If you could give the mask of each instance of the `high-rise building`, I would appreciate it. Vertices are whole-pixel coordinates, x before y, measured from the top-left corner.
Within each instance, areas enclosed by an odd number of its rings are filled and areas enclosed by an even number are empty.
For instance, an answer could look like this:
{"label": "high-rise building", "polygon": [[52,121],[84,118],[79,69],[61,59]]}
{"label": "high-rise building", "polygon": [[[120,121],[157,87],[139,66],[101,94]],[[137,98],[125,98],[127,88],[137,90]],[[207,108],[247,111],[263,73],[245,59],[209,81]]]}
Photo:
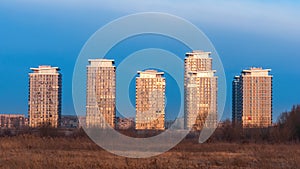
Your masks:
{"label": "high-rise building", "polygon": [[116,69],[114,65],[114,60],[104,59],[90,59],[87,68],[87,86],[86,109],[86,122],[87,128],[100,128],[104,129],[110,126],[110,127],[115,128],[116,104],[115,106],[116,100]]}
{"label": "high-rise building", "polygon": [[165,130],[164,122],[165,124],[165,86],[166,84],[165,79],[163,76],[164,72],[158,72],[155,70],[148,70],[144,71],[140,71],[138,72],[140,76],[136,78],[136,130]]}
{"label": "high-rise building", "polygon": [[37,68],[30,68],[34,72],[29,73],[29,113],[28,111],[29,119],[29,126],[32,127],[50,126],[51,127],[59,127],[61,115],[61,104],[62,82],[62,78],[58,67],[44,66],[40,66]]}
{"label": "high-rise building", "polygon": [[187,129],[197,130],[201,130],[204,126],[206,127],[213,128],[217,126],[217,76],[214,75],[216,71],[212,69],[212,59],[210,56],[211,52],[194,51],[190,53],[186,53],[185,63],[184,86],[184,90],[185,94],[184,101],[184,127]]}
{"label": "high-rise building", "polygon": [[250,70],[243,70],[240,76],[235,78],[233,82],[233,117],[232,121],[240,124],[244,127],[267,127],[272,125],[272,80],[273,76],[268,73],[272,70],[270,69],[254,68],[250,68]]}

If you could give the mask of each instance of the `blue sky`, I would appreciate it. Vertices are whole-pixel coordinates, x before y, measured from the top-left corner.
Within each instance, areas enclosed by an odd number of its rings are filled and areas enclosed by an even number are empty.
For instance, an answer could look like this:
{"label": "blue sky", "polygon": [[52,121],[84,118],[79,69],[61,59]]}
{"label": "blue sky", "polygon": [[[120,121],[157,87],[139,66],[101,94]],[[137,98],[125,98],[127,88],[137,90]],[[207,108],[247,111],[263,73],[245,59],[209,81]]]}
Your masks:
{"label": "blue sky", "polygon": [[74,114],[71,89],[73,68],[80,50],[91,35],[101,27],[113,20],[125,15],[141,12],[164,12],[179,16],[190,21],[203,31],[213,43],[223,62],[227,80],[227,100],[223,119],[231,117],[231,83],[232,77],[240,73],[242,69],[252,66],[257,66],[265,68],[271,68],[274,76],[273,91],[274,120],[282,112],[290,109],[293,104],[300,103],[300,71],[298,65],[300,61],[300,51],[299,47],[300,41],[300,3],[296,1],[237,1],[233,0],[205,1],[186,0],[188,1],[170,0],[162,1],[157,0],[151,1],[130,0],[122,1],[76,1],[71,0],[63,1],[42,1],[34,0],[22,1],[2,0],[0,4],[0,70],[1,74],[0,89],[0,113],[27,113],[28,93],[28,76],[29,68],[43,64],[47,64],[60,67],[63,75],[63,114]]}

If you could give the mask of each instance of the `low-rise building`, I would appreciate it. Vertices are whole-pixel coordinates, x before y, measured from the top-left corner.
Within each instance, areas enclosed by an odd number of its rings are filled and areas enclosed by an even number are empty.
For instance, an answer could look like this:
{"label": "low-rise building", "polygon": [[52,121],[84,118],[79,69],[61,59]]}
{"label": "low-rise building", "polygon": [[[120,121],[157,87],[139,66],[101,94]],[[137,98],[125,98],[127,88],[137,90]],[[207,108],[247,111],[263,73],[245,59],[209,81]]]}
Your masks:
{"label": "low-rise building", "polygon": [[0,114],[0,128],[3,129],[19,129],[25,127],[26,123],[25,116],[24,114]]}
{"label": "low-rise building", "polygon": [[64,128],[78,128],[79,126],[79,121],[77,116],[71,115],[63,115],[61,118],[61,127]]}
{"label": "low-rise building", "polygon": [[117,122],[117,129],[124,130],[133,129],[135,126],[134,118],[124,118],[118,117],[116,118]]}

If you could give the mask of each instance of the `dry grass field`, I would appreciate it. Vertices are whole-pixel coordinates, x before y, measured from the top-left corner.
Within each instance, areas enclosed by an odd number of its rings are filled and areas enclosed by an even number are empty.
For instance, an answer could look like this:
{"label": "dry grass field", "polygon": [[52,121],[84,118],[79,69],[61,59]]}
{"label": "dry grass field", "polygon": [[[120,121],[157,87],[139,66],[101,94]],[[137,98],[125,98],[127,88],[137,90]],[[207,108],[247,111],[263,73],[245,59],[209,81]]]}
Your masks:
{"label": "dry grass field", "polygon": [[232,143],[213,143],[197,144],[196,140],[190,139],[185,140],[168,152],[158,156],[146,159],[133,159],[116,156],[100,148],[87,138],[83,137],[65,138],[67,137],[40,137],[32,135],[21,135],[13,137],[0,137],[0,168],[90,168],[147,168],[151,169],[164,168],[250,168],[300,168],[300,144],[265,144],[261,143],[257,144],[251,143],[244,144]]}

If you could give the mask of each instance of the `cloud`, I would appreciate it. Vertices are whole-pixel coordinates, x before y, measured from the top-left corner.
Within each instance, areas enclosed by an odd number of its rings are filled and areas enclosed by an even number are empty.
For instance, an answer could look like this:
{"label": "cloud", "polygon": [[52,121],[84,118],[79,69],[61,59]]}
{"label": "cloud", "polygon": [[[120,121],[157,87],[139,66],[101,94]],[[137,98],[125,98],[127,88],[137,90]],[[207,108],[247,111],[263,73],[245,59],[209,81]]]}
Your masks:
{"label": "cloud", "polygon": [[[300,2],[290,1],[277,1],[241,0],[204,0],[200,1],[196,0],[146,0],[92,0],[83,1],[81,0],[66,0],[62,1],[58,0],[47,0],[43,1],[35,0],[28,0],[20,5],[35,6],[39,8],[55,8],[66,9],[76,14],[78,10],[94,11],[86,14],[92,16],[102,12],[106,15],[120,16],[140,12],[165,12],[182,17],[201,27],[206,27],[216,29],[221,29],[235,31],[239,31],[258,34],[264,36],[277,36],[283,38],[293,38],[295,39],[300,36],[300,10],[298,10],[300,6]],[[20,4],[22,2],[12,1],[4,1],[4,4],[2,1],[2,6],[6,3]]]}
{"label": "cloud", "polygon": [[207,24],[211,26],[218,27],[221,29],[230,29],[267,35],[286,37],[300,36],[300,12],[298,9],[300,4],[296,2],[288,2],[290,1],[281,2],[241,1],[234,0],[204,1],[198,1],[192,0],[188,1],[170,0],[156,0],[148,1],[134,0],[118,1],[110,0],[112,1],[98,2],[101,4],[101,8],[109,9],[117,12],[130,13],[152,11],[165,12],[180,16],[198,24]]}

